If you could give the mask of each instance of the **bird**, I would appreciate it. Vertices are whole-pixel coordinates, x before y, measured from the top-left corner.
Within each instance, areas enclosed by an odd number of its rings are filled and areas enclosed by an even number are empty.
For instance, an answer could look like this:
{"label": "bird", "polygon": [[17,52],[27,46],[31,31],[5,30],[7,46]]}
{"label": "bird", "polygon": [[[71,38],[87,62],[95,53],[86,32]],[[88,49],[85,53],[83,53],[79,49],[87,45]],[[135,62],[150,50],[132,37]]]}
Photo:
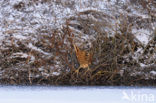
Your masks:
{"label": "bird", "polygon": [[77,73],[78,76],[78,74],[80,69],[83,68],[83,69],[87,68],[87,71],[86,72],[90,70],[89,66],[91,65],[93,53],[91,52],[87,52],[89,51],[82,50],[77,46],[74,44],[73,45],[75,50],[76,56],[80,66],[78,68],[75,72]]}

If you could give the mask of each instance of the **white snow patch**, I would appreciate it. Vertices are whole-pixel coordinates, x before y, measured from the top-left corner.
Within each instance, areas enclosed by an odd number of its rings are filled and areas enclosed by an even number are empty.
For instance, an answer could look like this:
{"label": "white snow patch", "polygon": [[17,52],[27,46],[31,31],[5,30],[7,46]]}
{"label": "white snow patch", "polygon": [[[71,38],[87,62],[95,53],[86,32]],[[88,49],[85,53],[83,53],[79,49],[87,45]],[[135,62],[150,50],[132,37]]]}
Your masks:
{"label": "white snow patch", "polygon": [[154,75],[156,75],[156,71],[151,71],[150,73]]}
{"label": "white snow patch", "polygon": [[142,19],[146,19],[151,17],[142,13],[140,12],[142,11],[139,12],[135,10],[134,9],[132,14],[136,16],[141,17]]}
{"label": "white snow patch", "polygon": [[150,31],[143,29],[138,29],[140,30],[134,29],[132,31],[133,34],[134,32],[135,36],[142,44],[147,45],[150,39],[149,40],[150,35]]}
{"label": "white snow patch", "polygon": [[4,34],[3,36],[2,32],[0,32],[0,43],[2,39],[3,41],[4,38]]}
{"label": "white snow patch", "polygon": [[13,53],[12,57],[15,58],[19,57],[22,58],[27,58],[28,56],[28,54],[20,52],[16,52],[18,53]]}
{"label": "white snow patch", "polygon": [[27,39],[27,37],[21,34],[22,35],[18,35],[14,34],[13,36],[16,38],[21,40],[22,39]]}
{"label": "white snow patch", "polygon": [[44,71],[44,67],[43,66],[37,69],[40,71]]}
{"label": "white snow patch", "polygon": [[52,74],[57,76],[61,73],[58,72],[53,72]]}
{"label": "white snow patch", "polygon": [[18,3],[26,0],[10,0],[10,3],[13,4]]}
{"label": "white snow patch", "polygon": [[82,87],[84,86],[78,87],[71,87],[73,86],[65,87],[56,87],[58,86],[53,87],[47,86],[49,87],[38,87],[40,86],[34,87],[36,86],[30,87],[32,86],[26,87],[17,87],[4,86],[0,87],[0,97],[1,103],[155,103],[156,101],[156,89],[154,88],[149,88],[143,87],[139,88],[139,87],[134,88],[128,87],[101,87]]}
{"label": "white snow patch", "polygon": [[141,63],[140,62],[140,66],[143,67],[147,67],[148,65]]}
{"label": "white snow patch", "polygon": [[35,50],[42,53],[46,55],[50,55],[50,53],[45,52],[39,48],[35,47],[32,43],[29,43],[28,46],[30,48],[33,50]]}

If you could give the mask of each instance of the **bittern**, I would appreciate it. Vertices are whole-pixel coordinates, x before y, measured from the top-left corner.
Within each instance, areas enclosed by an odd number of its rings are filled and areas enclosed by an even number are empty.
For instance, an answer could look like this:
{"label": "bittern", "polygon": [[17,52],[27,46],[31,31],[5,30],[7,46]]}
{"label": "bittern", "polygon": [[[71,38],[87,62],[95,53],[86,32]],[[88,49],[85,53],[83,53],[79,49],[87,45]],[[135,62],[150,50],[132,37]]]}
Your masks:
{"label": "bittern", "polygon": [[79,46],[78,48],[74,43],[73,45],[75,50],[76,56],[80,66],[79,67],[75,72],[77,73],[78,76],[78,74],[80,69],[83,68],[83,69],[87,68],[88,70],[86,72],[89,70],[90,70],[89,65],[91,65],[92,60],[92,56],[93,56],[91,52],[88,52],[84,50],[80,50]]}

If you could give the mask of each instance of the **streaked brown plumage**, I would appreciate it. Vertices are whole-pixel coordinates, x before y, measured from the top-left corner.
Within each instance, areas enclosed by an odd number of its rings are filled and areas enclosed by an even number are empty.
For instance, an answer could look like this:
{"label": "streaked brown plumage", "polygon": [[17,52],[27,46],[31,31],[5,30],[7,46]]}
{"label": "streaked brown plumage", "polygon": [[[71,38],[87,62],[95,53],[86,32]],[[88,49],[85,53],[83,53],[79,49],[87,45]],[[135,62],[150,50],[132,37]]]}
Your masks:
{"label": "streaked brown plumage", "polygon": [[89,65],[91,65],[92,59],[92,53],[90,52],[88,52],[84,50],[80,50],[79,46],[78,48],[75,44],[73,45],[75,50],[77,59],[80,65],[78,69],[78,72],[80,68],[88,68],[89,70]]}

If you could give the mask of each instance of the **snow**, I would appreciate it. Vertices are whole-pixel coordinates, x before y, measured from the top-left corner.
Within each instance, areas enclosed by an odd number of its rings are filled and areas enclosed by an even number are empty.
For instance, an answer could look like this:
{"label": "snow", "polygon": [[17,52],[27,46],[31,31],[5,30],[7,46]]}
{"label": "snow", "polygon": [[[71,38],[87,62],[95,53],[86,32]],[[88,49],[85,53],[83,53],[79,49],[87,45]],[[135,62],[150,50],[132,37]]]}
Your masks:
{"label": "snow", "polygon": [[147,67],[148,65],[141,63],[140,62],[140,66],[143,67]]}
{"label": "snow", "polygon": [[49,53],[45,52],[39,48],[38,48],[31,43],[29,43],[28,46],[30,48],[33,50],[35,50],[42,53],[46,55],[51,55]]}
{"label": "snow", "polygon": [[133,10],[133,15],[135,15],[139,17],[144,18],[144,19],[149,18],[149,16],[141,13],[135,10]]}
{"label": "snow", "polygon": [[20,39],[27,39],[27,37],[22,35],[14,35],[15,38]]}
{"label": "snow", "polygon": [[150,39],[149,40],[150,34],[149,36],[150,32],[148,30],[140,29],[139,30],[133,29],[132,33],[137,34],[135,36],[142,44],[147,45]]}
{"label": "snow", "polygon": [[54,75],[59,75],[61,73],[55,72],[51,73]]}
{"label": "snow", "polygon": [[0,88],[0,99],[1,103],[155,103],[156,101],[156,89],[154,88],[149,88],[143,87],[145,88],[131,87],[34,87],[36,86],[29,87],[25,87],[7,86],[3,86],[1,87]]}
{"label": "snow", "polygon": [[150,73],[154,75],[156,75],[156,71],[151,71]]}
{"label": "snow", "polygon": [[18,52],[17,53],[13,53],[12,57],[15,58],[17,57],[26,58],[28,57],[28,54],[24,53]]}

